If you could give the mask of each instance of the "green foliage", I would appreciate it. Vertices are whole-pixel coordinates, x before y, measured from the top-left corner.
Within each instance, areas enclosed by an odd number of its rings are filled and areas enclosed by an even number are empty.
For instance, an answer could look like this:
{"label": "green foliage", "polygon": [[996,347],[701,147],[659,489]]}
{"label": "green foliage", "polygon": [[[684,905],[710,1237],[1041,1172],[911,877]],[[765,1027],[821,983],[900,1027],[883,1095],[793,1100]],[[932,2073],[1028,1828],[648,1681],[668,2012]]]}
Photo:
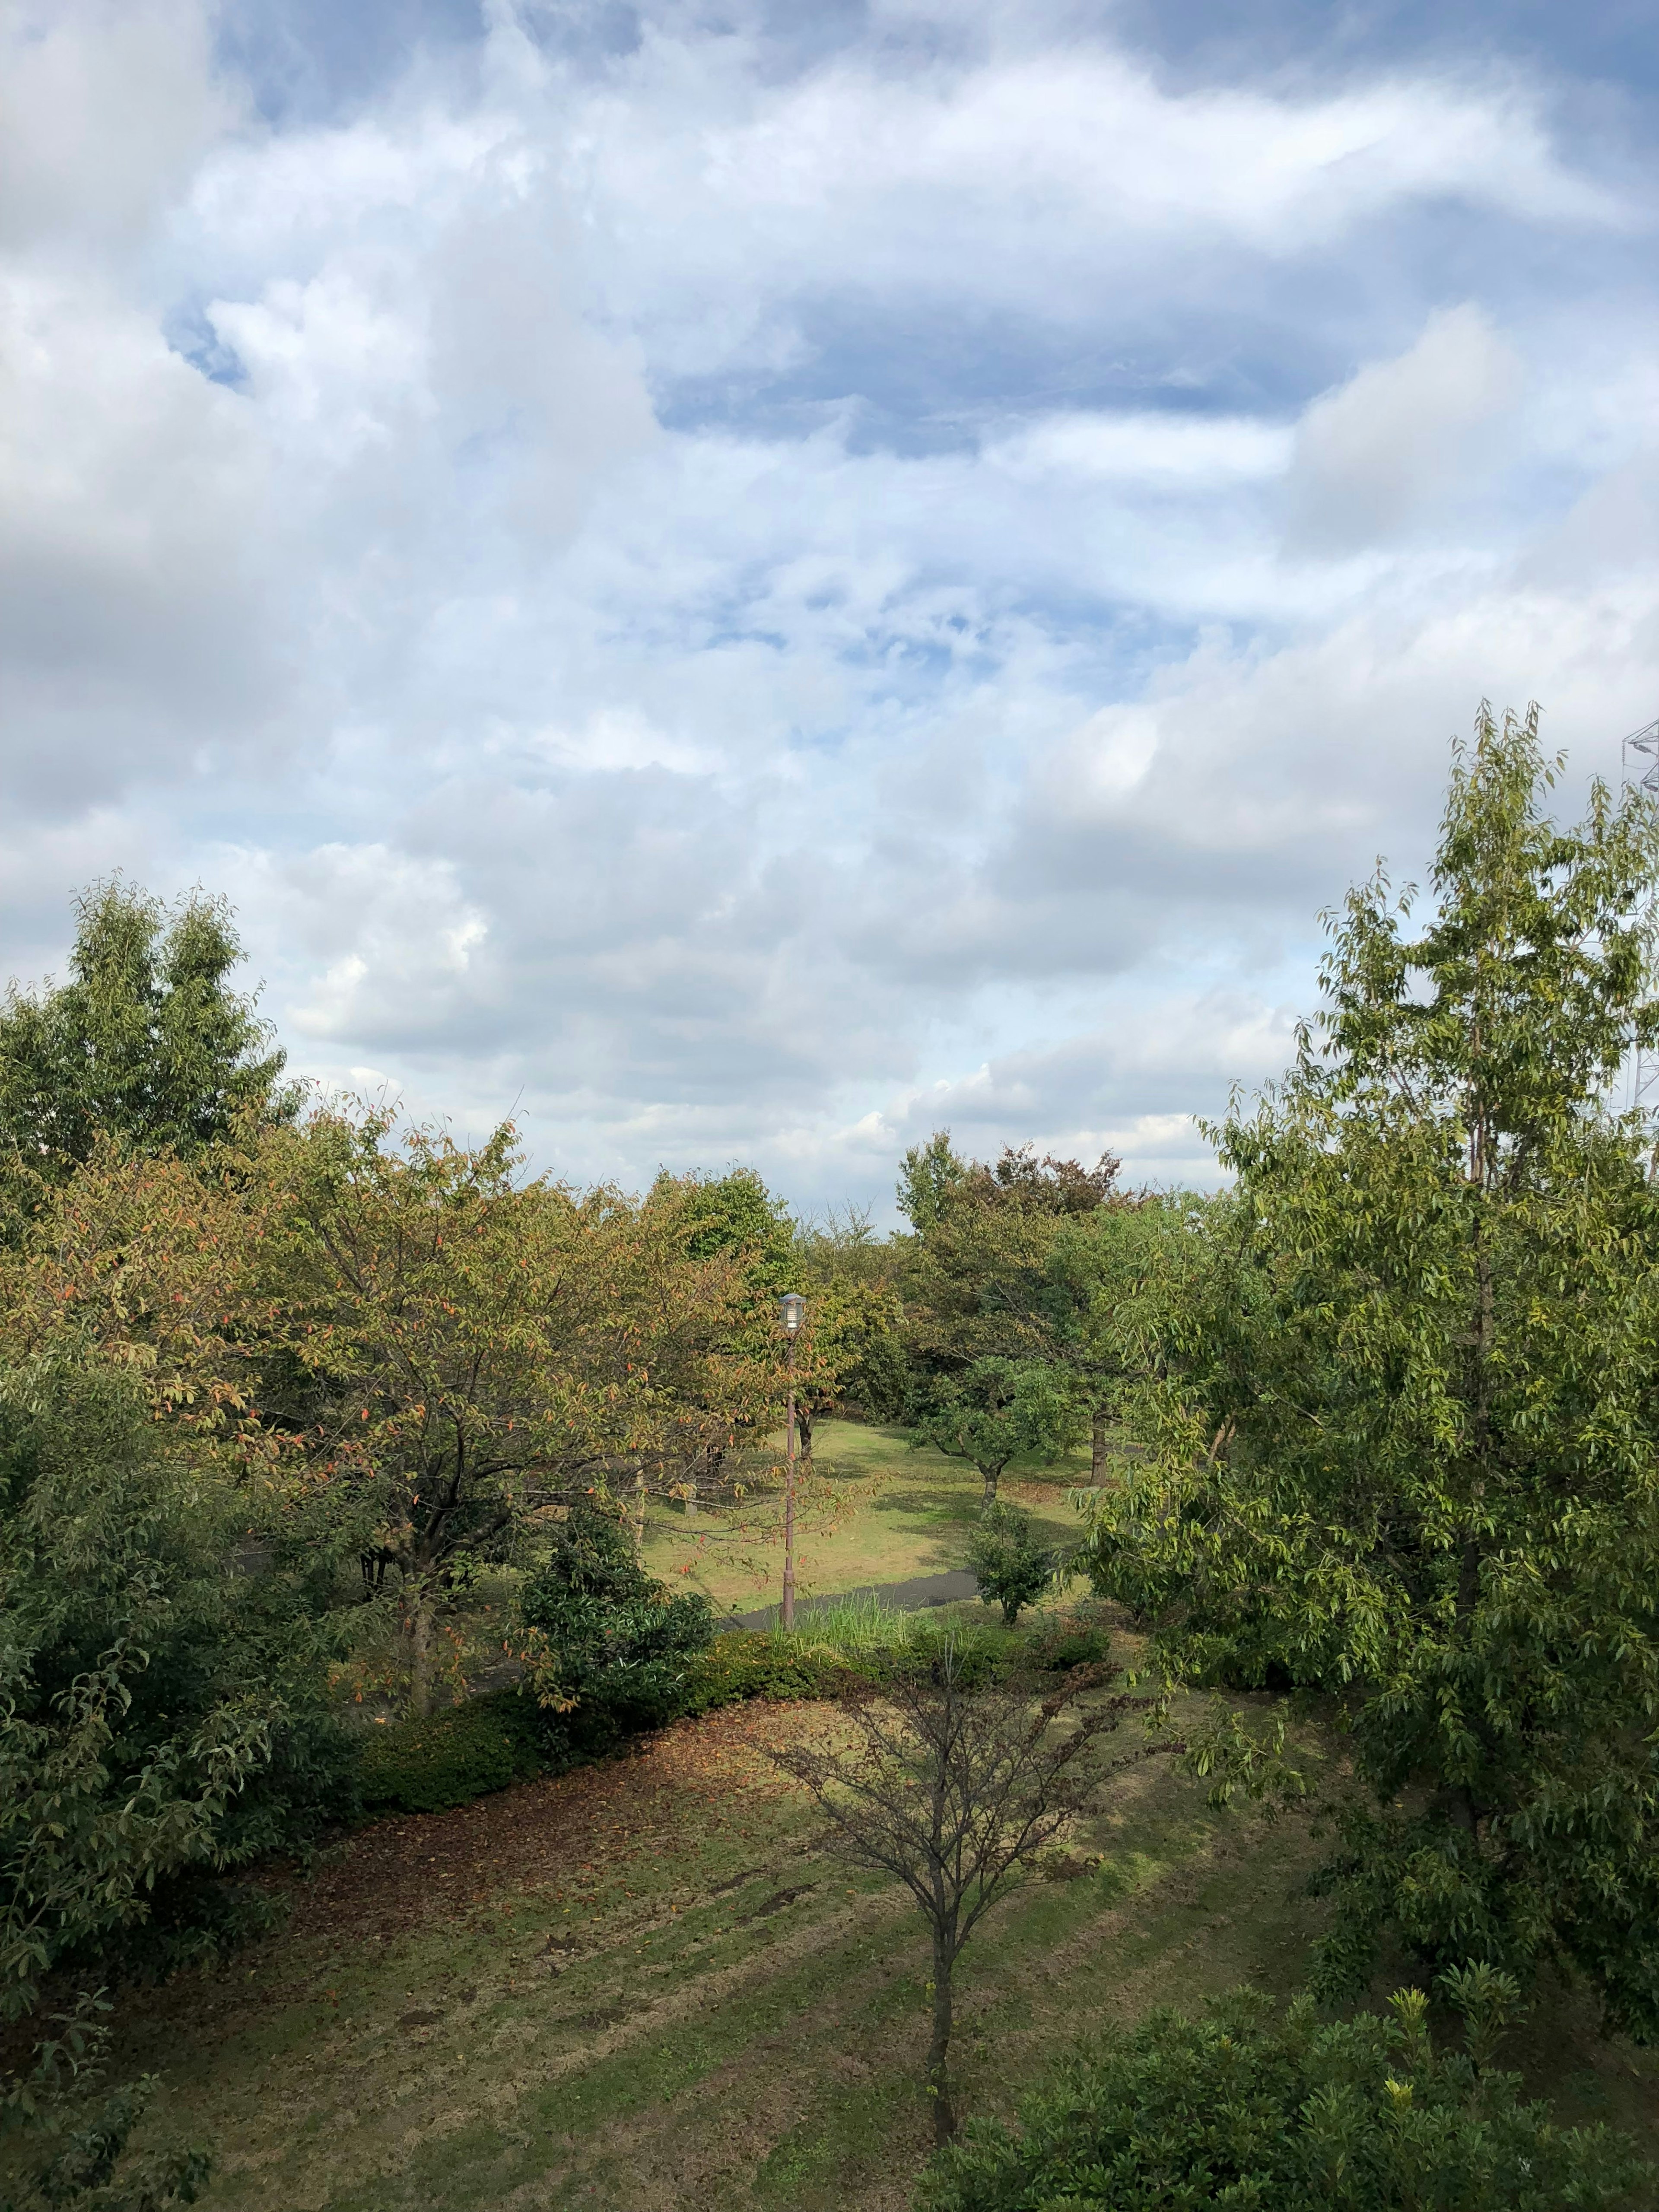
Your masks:
{"label": "green foliage", "polygon": [[353,1803],[348,1739],[324,1704],[330,1643],[296,1580],[278,1569],[239,1573],[234,1547],[248,1523],[246,1502],[209,1477],[176,1467],[131,1378],[61,1359],[0,1375],[0,2019],[28,2013],[45,1973],[118,1947],[146,1922],[185,1931],[191,1884],[274,1849],[298,1845]]}
{"label": "green foliage", "polygon": [[1042,1620],[1025,1637],[1025,1654],[1029,1664],[1041,1672],[1065,1672],[1079,1666],[1103,1667],[1111,1656],[1110,1632],[1103,1622],[1065,1615]]}
{"label": "green foliage", "polygon": [[[1306,1998],[1277,2019],[1268,1998],[1236,1991],[1197,2023],[1167,2011],[1114,2034],[1066,2069],[1054,2087],[1024,2104],[1019,2130],[981,2120],[933,2161],[917,2199],[919,2212],[1191,2212],[1213,2204],[1259,2212],[1628,2212],[1650,2203],[1657,2173],[1609,2130],[1559,2130],[1543,2105],[1521,2101],[1518,2077],[1484,2069],[1470,2051],[1438,2055],[1429,2040],[1422,1993],[1406,1990],[1392,1999],[1392,2013],[1321,2026]],[[1450,1990],[1479,2008],[1483,1991]]]}
{"label": "green foliage", "polygon": [[910,1147],[902,1157],[896,1194],[898,1208],[917,1233],[924,1235],[939,1223],[948,1195],[964,1178],[969,1166],[952,1150],[949,1130],[934,1131],[926,1145]]}
{"label": "green foliage", "polygon": [[365,1734],[361,1753],[360,1784],[364,1806],[412,1813],[434,1813],[471,1802],[542,1771],[544,1729],[534,1699],[515,1687],[465,1701],[447,1711],[372,1727]]}
{"label": "green foliage", "polygon": [[169,2146],[130,2157],[130,2139],[148,2111],[160,2086],[157,2076],[145,2075],[111,2087],[105,2082],[108,2005],[100,1996],[85,1998],[53,2024],[62,2032],[40,2042],[27,2074],[11,2076],[0,2110],[0,2126],[12,2141],[6,2177],[0,2180],[0,2212],[164,2212],[167,2206],[198,2203],[209,2179],[211,2160],[199,2146]]}
{"label": "green foliage", "polygon": [[117,879],[82,896],[69,982],[30,992],[13,985],[0,1012],[0,1151],[14,1152],[33,1171],[58,1176],[89,1157],[97,1137],[110,1137],[140,1150],[191,1153],[226,1137],[241,1117],[271,1106],[283,1061],[249,999],[228,989],[226,979],[242,955],[227,904],[197,892],[174,909]]}
{"label": "green foliage", "polygon": [[835,1652],[807,1644],[799,1638],[759,1632],[732,1631],[717,1636],[690,1668],[680,1705],[682,1713],[696,1714],[750,1698],[779,1701],[831,1698],[844,1692],[854,1678],[848,1666]]}
{"label": "green foliage", "polygon": [[558,1717],[557,1734],[584,1752],[603,1747],[628,1732],[663,1724],[684,1709],[695,1662],[713,1638],[713,1613],[707,1599],[696,1594],[673,1598],[639,1565],[629,1531],[617,1517],[595,1505],[574,1507],[558,1528],[546,1563],[524,1584],[518,1600],[531,1680],[545,1712]]}
{"label": "green foliage", "polygon": [[1029,1514],[1015,1507],[1000,1504],[987,1508],[969,1546],[968,1564],[979,1584],[982,1602],[1000,1604],[1006,1626],[1014,1627],[1022,1607],[1036,1602],[1051,1588],[1059,1562],[1055,1548],[1042,1542]]}
{"label": "green foliage", "polygon": [[788,1288],[795,1231],[784,1205],[769,1193],[762,1177],[751,1169],[737,1166],[720,1177],[663,1178],[661,1188],[676,1193],[682,1220],[687,1226],[686,1249],[691,1258],[702,1260],[728,1252],[746,1255],[761,1289],[778,1295]]}
{"label": "green foliage", "polygon": [[975,1465],[985,1480],[987,1503],[994,1498],[998,1480],[1012,1460],[1043,1465],[1059,1459],[1085,1433],[1085,1415],[1062,1374],[1043,1363],[988,1357],[975,1360],[958,1381],[940,1385],[936,1408],[917,1425],[916,1439]]}
{"label": "green foliage", "polygon": [[[1631,1042],[1656,1036],[1639,914],[1656,860],[1651,802],[1593,787],[1584,823],[1566,833],[1548,821],[1535,726],[1481,717],[1474,748],[1457,756],[1434,875],[1437,911],[1416,937],[1381,877],[1349,896],[1323,973],[1329,1008],[1283,1085],[1216,1133],[1237,1192],[1204,1210],[1205,1234],[1172,1247],[1119,1318],[1145,1374],[1130,1413],[1141,1448],[1100,1509],[1090,1561],[1097,1584],[1152,1622],[1158,1661],[1178,1678],[1322,1686],[1351,1732],[1361,1796],[1343,1810],[1343,1846],[1326,1876],[1341,1906],[1317,1977],[1327,1994],[1363,1985],[1387,1931],[1433,1966],[1478,1960],[1528,1976],[1549,1959],[1577,1965],[1600,1990],[1611,2021],[1645,2038],[1659,2033],[1659,1193],[1646,1176],[1650,1130],[1608,1109]],[[1235,1724],[1203,1748],[1222,1789],[1273,1771]]]}

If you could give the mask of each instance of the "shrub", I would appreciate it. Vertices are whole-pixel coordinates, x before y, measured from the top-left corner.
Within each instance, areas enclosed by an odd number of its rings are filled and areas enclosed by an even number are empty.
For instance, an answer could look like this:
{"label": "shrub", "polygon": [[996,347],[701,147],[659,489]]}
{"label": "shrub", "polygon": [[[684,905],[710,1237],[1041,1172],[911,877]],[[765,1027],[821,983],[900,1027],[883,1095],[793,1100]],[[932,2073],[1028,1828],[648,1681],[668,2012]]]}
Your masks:
{"label": "shrub", "polygon": [[433,1716],[390,1723],[369,1731],[363,1746],[360,1770],[362,1799],[367,1807],[416,1813],[435,1812],[462,1805],[538,1771],[542,1764],[538,1716],[532,1699],[514,1687],[473,1699]]}
{"label": "shrub", "polygon": [[1058,1562],[1054,1549],[1042,1543],[1027,1513],[1015,1507],[995,1504],[986,1508],[969,1548],[969,1566],[976,1577],[983,1602],[1001,1604],[1005,1625],[1012,1628],[1021,1608],[1039,1600],[1051,1586]]}
{"label": "shrub", "polygon": [[[1147,2212],[1225,2203],[1244,2212],[1383,2212],[1410,2205],[1478,2212],[1598,2212],[1651,2203],[1656,2174],[1626,2140],[1605,2129],[1559,2130],[1544,2105],[1520,2101],[1518,2077],[1486,2070],[1471,2054],[1437,2055],[1429,2040],[1420,1991],[1396,1992],[1391,2019],[1370,2013],[1336,2025],[1319,2025],[1306,1997],[1278,2019],[1269,1999],[1246,1990],[1217,2002],[1202,2022],[1162,2012],[1070,2064],[1054,2087],[1022,2106],[1023,2129],[980,2121],[932,2164],[918,2198],[919,2212]],[[1443,1979],[1474,2024],[1469,2052],[1490,2048],[1494,1998],[1514,1994],[1505,1978],[1479,1970]]]}
{"label": "shrub", "polygon": [[629,1532],[616,1516],[596,1507],[580,1506],[559,1528],[548,1561],[521,1589],[518,1606],[531,1681],[540,1701],[550,1741],[585,1754],[606,1748],[629,1732],[659,1726],[685,1710],[695,1662],[713,1638],[713,1612],[706,1597],[690,1595],[673,1598],[637,1564]]}
{"label": "shrub", "polygon": [[1042,1621],[1027,1638],[1026,1649],[1030,1663],[1042,1672],[1064,1672],[1079,1666],[1103,1664],[1110,1656],[1110,1634],[1104,1624],[1084,1619],[1060,1618]]}
{"label": "shrub", "polygon": [[835,1652],[806,1645],[797,1638],[762,1632],[732,1632],[717,1637],[695,1662],[689,1677],[682,1711],[694,1716],[746,1698],[781,1700],[834,1698],[855,1680],[854,1671]]}

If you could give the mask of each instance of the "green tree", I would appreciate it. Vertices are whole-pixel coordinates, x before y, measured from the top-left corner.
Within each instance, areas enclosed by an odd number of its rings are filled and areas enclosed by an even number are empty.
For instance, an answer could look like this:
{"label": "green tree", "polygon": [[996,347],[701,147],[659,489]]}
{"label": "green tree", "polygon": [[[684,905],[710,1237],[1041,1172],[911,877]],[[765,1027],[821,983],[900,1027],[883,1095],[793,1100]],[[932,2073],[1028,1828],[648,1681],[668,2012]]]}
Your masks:
{"label": "green tree", "polygon": [[[1549,821],[1534,715],[1498,725],[1483,710],[1472,748],[1457,751],[1433,878],[1437,908],[1417,936],[1381,877],[1349,895],[1322,974],[1328,1006],[1283,1085],[1216,1133],[1237,1192],[1212,1209],[1206,1251],[1180,1250],[1122,1321],[1146,1363],[1131,1413],[1145,1455],[1127,1463],[1122,1494],[1102,1501],[1091,1555],[1097,1583],[1148,1618],[1171,1676],[1324,1689],[1351,1734],[1360,1795],[1346,1805],[1343,1848],[1326,1873],[1341,1907],[1316,1978],[1330,1993],[1364,1983],[1386,1931],[1433,1965],[1480,1961],[1526,1976],[1553,1958],[1589,1975],[1613,2022],[1648,2038],[1659,2027],[1659,1197],[1646,1171],[1651,1131],[1609,1106],[1627,1050],[1659,1033],[1638,915],[1656,863],[1651,805],[1594,785],[1583,824],[1567,832]],[[1236,1729],[1208,1747],[1225,1790],[1259,1755]]]}
{"label": "green tree", "polygon": [[1036,1154],[1034,1146],[1006,1147],[994,1164],[963,1161],[949,1150],[948,1133],[940,1132],[927,1149],[907,1156],[907,1177],[918,1185],[918,1225],[905,1253],[901,1279],[910,1412],[925,1413],[946,1402],[968,1366],[986,1357],[1047,1364],[1061,1371],[1069,1394],[1085,1407],[1101,1443],[1115,1397],[1118,1376],[1089,1317],[1116,1216],[1139,1204],[1116,1190],[1117,1162],[1105,1156],[1091,1170],[1076,1161]]}
{"label": "green tree", "polygon": [[965,1178],[969,1164],[954,1152],[948,1130],[934,1131],[925,1145],[910,1147],[902,1157],[896,1194],[898,1208],[918,1235],[925,1235],[938,1223],[949,1194]]}
{"label": "green tree", "polygon": [[388,1116],[319,1111],[302,1127],[270,1133],[258,1158],[271,1312],[262,1407],[315,1486],[345,1492],[368,1516],[363,1567],[372,1589],[396,1599],[413,1715],[429,1708],[441,1628],[477,1565],[510,1556],[534,1510],[608,1488],[695,1437],[751,1417],[754,1391],[769,1388],[776,1363],[769,1348],[758,1382],[740,1344],[754,1317],[744,1248],[720,1242],[696,1255],[678,1208],[655,1193],[644,1205],[604,1186],[585,1193],[521,1173],[510,1124],[474,1148],[428,1127],[394,1136]]}
{"label": "green tree", "polygon": [[938,2154],[917,2197],[920,2212],[1168,2212],[1168,2208],[1223,2204],[1266,2212],[1403,2212],[1403,2208],[1458,2208],[1458,2212],[1632,2212],[1650,2203],[1657,2175],[1627,2141],[1603,2127],[1561,2130],[1543,2104],[1522,2101],[1520,2078],[1489,2068],[1493,2028],[1512,1986],[1479,1973],[1452,1978],[1445,1991],[1464,2011],[1471,2030],[1466,2050],[1438,2054],[1429,2039],[1423,1993],[1407,1989],[1391,1999],[1391,2013],[1322,2025],[1305,1997],[1277,2019],[1270,1999],[1249,1990],[1233,1992],[1197,2022],[1163,2011],[1133,2028],[1109,2029],[1097,2047],[1067,2063],[1055,2084],[1024,2102],[1018,2130],[999,2121],[972,2124],[965,2141]]}
{"label": "green tree", "polygon": [[100,1135],[143,1151],[191,1153],[225,1138],[240,1121],[261,1111],[292,1109],[276,1087],[285,1058],[255,1012],[254,1000],[230,989],[228,978],[243,955],[227,902],[197,892],[173,908],[118,879],[91,888],[80,899],[68,982],[29,990],[13,982],[0,1009],[0,1147],[33,1174],[58,1178],[88,1158]]}
{"label": "green tree", "polygon": [[47,1974],[87,1970],[149,1933],[168,1956],[198,1946],[222,1905],[210,1878],[270,1850],[292,1845],[352,1807],[349,1744],[324,1705],[329,1645],[297,1578],[276,1560],[237,1556],[259,1503],[176,1462],[132,1377],[61,1357],[0,1374],[0,2021],[28,2014]]}
{"label": "green tree", "polygon": [[982,1475],[985,1508],[995,1505],[1000,1476],[1012,1462],[1052,1465],[1085,1434],[1085,1416],[1067,1388],[1065,1376],[1041,1363],[988,1357],[975,1360],[960,1379],[941,1386],[935,1408],[916,1425],[916,1442],[931,1444],[949,1456],[967,1459]]}
{"label": "green tree", "polygon": [[1006,1626],[1013,1628],[1022,1608],[1037,1601],[1052,1585],[1059,1562],[1056,1549],[1042,1542],[1029,1514],[1000,1504],[987,1508],[970,1542],[967,1564],[977,1580],[983,1602],[1000,1604]]}

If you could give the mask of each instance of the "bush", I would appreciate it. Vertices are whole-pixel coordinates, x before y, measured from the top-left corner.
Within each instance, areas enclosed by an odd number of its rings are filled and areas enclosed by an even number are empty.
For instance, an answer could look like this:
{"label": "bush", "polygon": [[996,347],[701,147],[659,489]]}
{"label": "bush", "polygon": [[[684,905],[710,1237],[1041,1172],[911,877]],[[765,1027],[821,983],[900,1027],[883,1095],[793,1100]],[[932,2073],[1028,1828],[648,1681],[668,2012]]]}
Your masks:
{"label": "bush", "polygon": [[793,1638],[762,1631],[728,1632],[716,1637],[709,1648],[698,1657],[690,1675],[682,1711],[691,1716],[749,1698],[778,1700],[826,1698],[838,1695],[856,1680],[855,1671],[835,1652],[809,1646]]}
{"label": "bush", "polygon": [[1101,1664],[1109,1659],[1110,1652],[1109,1630],[1103,1624],[1085,1619],[1060,1618],[1043,1620],[1028,1637],[1025,1647],[1030,1665],[1043,1672],[1064,1672],[1078,1666]]}
{"label": "bush", "polygon": [[444,1712],[377,1727],[367,1735],[359,1766],[364,1806],[416,1813],[435,1812],[462,1805],[538,1771],[542,1765],[540,1718],[532,1699],[514,1687],[471,1700]]}
{"label": "bush", "polygon": [[[157,1968],[219,1948],[238,1920],[210,1879],[276,1850],[306,1848],[325,1826],[356,1809],[350,1743],[325,1701],[333,1632],[302,1574],[234,1571],[251,1503],[228,1480],[174,1457],[132,1374],[67,1356],[0,1371],[0,2021],[29,2011],[42,1973],[80,1968],[101,1978],[125,1958]],[[192,1930],[190,1915],[201,1902],[213,1924]]]}
{"label": "bush", "polygon": [[1014,1627],[1020,1610],[1041,1598],[1051,1586],[1058,1562],[1057,1552],[1040,1541],[1029,1515],[1017,1507],[994,1504],[986,1509],[969,1548],[968,1565],[978,1581],[983,1602],[1001,1604],[1005,1625]]}
{"label": "bush", "polygon": [[[1243,2212],[1387,2212],[1408,2205],[1485,2212],[1596,2212],[1651,2204],[1656,2172],[1625,2139],[1603,2128],[1560,2130],[1543,2105],[1520,2101],[1518,2077],[1485,2070],[1470,2054],[1437,2055],[1430,2045],[1421,1992],[1397,1992],[1391,2019],[1368,2013],[1344,2023],[1320,2026],[1306,1997],[1279,2020],[1268,1998],[1246,1990],[1218,2002],[1200,2023],[1161,2012],[1067,2067],[1055,2087],[1022,2106],[1023,2130],[980,2121],[931,2165],[918,2199],[919,2212],[1160,2212],[1224,2203]],[[1445,1979],[1475,2024],[1470,2051],[1489,2047],[1492,1998],[1507,1979],[1480,1970]]]}
{"label": "bush", "polygon": [[708,1647],[714,1633],[712,1608],[702,1595],[672,1596],[637,1564],[629,1532],[616,1516],[596,1507],[580,1506],[558,1529],[549,1559],[520,1590],[519,1609],[531,1682],[540,1703],[550,1742],[582,1755],[603,1751],[628,1733],[661,1725],[685,1710],[696,1660]]}

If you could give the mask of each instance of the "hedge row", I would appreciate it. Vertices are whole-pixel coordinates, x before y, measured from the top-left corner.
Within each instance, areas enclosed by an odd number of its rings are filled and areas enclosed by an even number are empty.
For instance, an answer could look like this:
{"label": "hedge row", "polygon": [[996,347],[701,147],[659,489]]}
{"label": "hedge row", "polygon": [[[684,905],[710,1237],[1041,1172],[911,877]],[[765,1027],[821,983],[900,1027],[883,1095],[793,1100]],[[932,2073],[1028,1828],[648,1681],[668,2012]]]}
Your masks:
{"label": "hedge row", "polygon": [[[455,1808],[540,1771],[562,1770],[582,1755],[557,1716],[543,1711],[529,1695],[507,1687],[425,1718],[385,1723],[368,1732],[362,1749],[361,1777],[363,1803],[368,1809],[427,1813]],[[763,1632],[732,1632],[717,1637],[690,1668],[676,1716],[694,1716],[746,1698],[819,1698],[836,1696],[854,1679],[851,1669],[826,1655],[793,1651]]]}

